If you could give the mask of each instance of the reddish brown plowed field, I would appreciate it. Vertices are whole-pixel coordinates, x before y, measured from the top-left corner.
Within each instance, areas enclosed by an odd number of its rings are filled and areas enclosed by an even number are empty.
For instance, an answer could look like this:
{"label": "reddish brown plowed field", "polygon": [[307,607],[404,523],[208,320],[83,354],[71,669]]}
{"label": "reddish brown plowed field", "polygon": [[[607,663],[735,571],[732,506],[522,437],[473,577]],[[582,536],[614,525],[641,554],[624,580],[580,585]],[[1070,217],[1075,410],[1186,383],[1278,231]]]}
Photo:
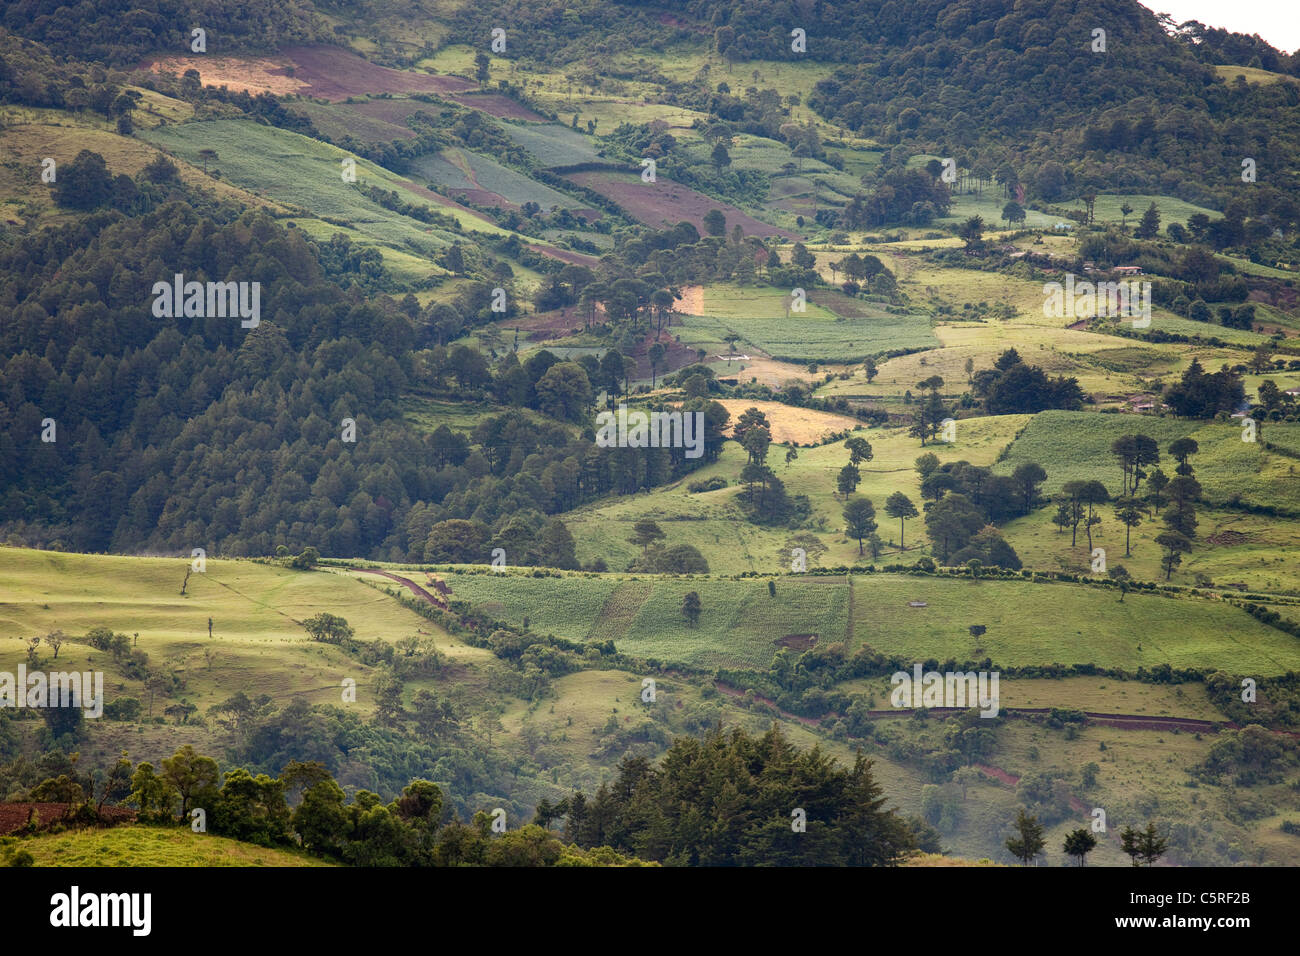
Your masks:
{"label": "reddish brown plowed field", "polygon": [[341,47],[318,45],[285,48],[282,52],[294,63],[294,78],[308,83],[307,95],[333,100],[341,100],[351,95],[387,93],[412,93],[419,92],[439,94],[457,93],[477,88],[475,83],[460,77],[424,74],[395,70],[377,65]]}
{"label": "reddish brown plowed field", "polygon": [[979,763],[975,763],[971,765],[985,774],[1006,784],[1013,787],[1018,783],[1019,777],[999,768],[990,765]]}
{"label": "reddish brown plowed field", "polygon": [[728,233],[738,224],[746,236],[780,236],[792,239],[800,238],[797,233],[759,221],[733,206],[717,201],[704,194],[661,177],[654,183],[644,183],[635,175],[598,171],[571,173],[566,178],[579,185],[590,188],[618,204],[639,221],[655,227],[669,226],[681,221],[691,222],[703,234],[703,216],[714,208],[725,213]]}
{"label": "reddish brown plowed field", "polygon": [[462,105],[499,118],[512,119],[536,122],[546,122],[546,118],[523,106],[511,98],[498,93],[483,93],[471,92],[462,94],[451,94],[448,98]]}
{"label": "reddish brown plowed field", "polygon": [[513,203],[506,198],[497,193],[482,189],[450,189],[449,192],[453,193],[459,198],[474,204],[490,206],[506,210],[522,208],[517,204]]}
{"label": "reddish brown plowed field", "polygon": [[284,48],[279,54],[268,57],[210,57],[203,55],[161,57],[143,62],[143,68],[180,74],[191,68],[198,70],[203,84],[211,86],[227,86],[231,89],[278,94],[295,93],[338,102],[354,95],[388,93],[428,93],[442,95],[461,93],[477,88],[475,82],[459,77],[416,73],[391,69],[377,65],[341,47],[315,45]]}
{"label": "reddish brown plowed field", "polygon": [[403,125],[408,117],[422,110],[429,112],[437,111],[435,105],[416,100],[399,98],[395,99],[373,99],[348,104],[343,108],[353,110],[366,116],[399,126]]}

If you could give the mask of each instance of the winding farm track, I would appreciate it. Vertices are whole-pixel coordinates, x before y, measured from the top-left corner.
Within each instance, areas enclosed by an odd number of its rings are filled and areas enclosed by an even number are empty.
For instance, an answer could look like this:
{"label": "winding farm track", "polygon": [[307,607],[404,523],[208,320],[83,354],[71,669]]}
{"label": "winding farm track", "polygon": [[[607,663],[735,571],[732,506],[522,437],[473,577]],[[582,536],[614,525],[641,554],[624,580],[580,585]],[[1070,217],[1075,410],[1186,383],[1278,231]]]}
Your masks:
{"label": "winding farm track", "polygon": [[[1084,711],[1088,723],[1128,730],[1158,730],[1216,733],[1223,729],[1240,729],[1240,725],[1226,721],[1219,722],[1190,718],[1094,712]],[[429,603],[440,608],[446,607],[424,588],[409,579],[380,569],[348,567],[348,571],[378,574],[402,584]],[[775,709],[782,718],[813,727],[821,726],[821,719],[797,715],[777,707],[774,701],[756,694],[755,700]],[[1009,716],[1029,718],[1051,714],[1052,708],[1001,708],[1001,712]],[[869,719],[906,716],[916,712],[913,708],[867,711]],[[713,685],[721,693],[736,698],[745,696],[743,691],[716,680]],[[928,708],[927,713],[938,716],[956,715],[964,711],[960,708]],[[1274,734],[1300,739],[1300,732],[1273,730]]]}
{"label": "winding farm track", "polygon": [[398,582],[404,585],[427,602],[444,610],[446,604],[434,598],[430,592],[409,579],[378,569],[349,567],[345,569],[352,572],[374,573]]}

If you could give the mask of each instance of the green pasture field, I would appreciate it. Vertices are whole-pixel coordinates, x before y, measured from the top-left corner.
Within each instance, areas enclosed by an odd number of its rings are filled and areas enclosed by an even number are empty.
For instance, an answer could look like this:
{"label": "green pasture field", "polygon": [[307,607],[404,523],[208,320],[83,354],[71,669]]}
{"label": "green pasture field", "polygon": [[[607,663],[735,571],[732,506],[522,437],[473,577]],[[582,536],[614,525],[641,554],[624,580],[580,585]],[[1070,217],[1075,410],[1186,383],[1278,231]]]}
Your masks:
{"label": "green pasture field", "polygon": [[[980,659],[987,656],[1000,666],[1086,663],[1132,670],[1166,663],[1177,668],[1218,668],[1233,673],[1276,675],[1295,669],[1300,661],[1300,640],[1265,625],[1227,603],[1205,599],[1131,593],[1120,603],[1117,591],[1080,585],[881,574],[855,580],[854,623],[855,641],[885,653],[900,654],[922,661],[928,658]],[[967,630],[974,624],[984,625],[988,631],[976,639]],[[926,607],[908,606],[913,601],[926,602]]]}
{"label": "green pasture field", "polygon": [[[818,634],[821,643],[842,642],[846,637],[848,591],[841,578],[793,577],[778,579],[776,597],[769,596],[766,580],[731,580],[697,576],[661,577],[566,576],[541,578],[494,575],[450,575],[447,580],[455,596],[471,600],[475,607],[516,624],[527,616],[533,629],[574,640],[611,639],[622,653],[708,668],[713,666],[765,668],[780,646],[777,642],[788,634]],[[681,612],[682,599],[690,590],[700,594],[703,610],[698,626],[691,626]]]}
{"label": "green pasture field", "polygon": [[[1000,187],[995,183],[986,186],[983,194],[964,192],[954,194],[947,216],[936,219],[937,224],[956,224],[972,216],[982,216],[988,229],[1010,228],[1012,224],[1002,219],[1002,211],[1010,200],[1001,194]],[[1060,217],[1049,215],[1023,206],[1027,218],[1016,228],[1052,228]]]}
{"label": "green pasture field", "polygon": [[[1036,416],[1024,433],[1017,438],[996,470],[1008,473],[1021,462],[1036,461],[1049,473],[1044,489],[1048,493],[1057,493],[1066,481],[1096,478],[1114,493],[1119,492],[1120,469],[1109,449],[1114,440],[1125,434],[1146,434],[1158,441],[1161,451],[1160,467],[1172,478],[1175,462],[1166,454],[1169,442],[1188,435],[1198,441],[1199,451],[1190,460],[1208,501],[1222,501],[1237,497],[1246,502],[1300,508],[1300,481],[1296,477],[1296,460],[1265,450],[1260,442],[1242,441],[1243,427],[1238,419],[1228,423],[1212,423],[1157,416],[1104,415],[1085,412],[1045,411]],[[1259,425],[1259,435],[1294,445],[1300,441],[1300,425],[1268,422]]]}
{"label": "green pasture field", "polygon": [[[1232,605],[1211,599],[1132,592],[1121,603],[1115,590],[1073,584],[889,574],[852,577],[852,647],[865,646],[918,661],[991,657],[997,666],[1089,663],[1128,670],[1165,664],[1180,668],[1209,668],[1270,676],[1300,667],[1300,640],[1263,624]],[[487,578],[468,585],[453,576],[452,591],[462,597],[480,590],[474,606],[512,621],[555,622],[555,636],[584,641],[601,624],[591,607],[610,608],[616,624],[599,632],[626,654],[695,666],[766,669],[781,640],[791,635],[817,634],[822,644],[846,640],[851,587],[843,577],[785,575],[776,578],[776,596],[770,597],[765,579],[730,580],[700,576],[651,578],[628,591],[628,602],[618,600],[632,578],[611,589],[605,578],[564,577],[519,577],[504,585]],[[687,591],[698,592],[704,611],[693,628],[680,610]],[[978,639],[968,633],[974,623],[988,628]]]}
{"label": "green pasture field", "polygon": [[928,316],[917,313],[895,315],[866,302],[861,303],[862,318],[842,318],[810,301],[803,313],[784,314],[791,297],[786,291],[769,287],[743,288],[730,283],[706,286],[704,294],[704,317],[689,316],[682,319],[682,327],[694,335],[694,341],[722,341],[731,332],[776,359],[791,361],[853,361],[888,350],[923,348],[937,344]]}
{"label": "green pasture field", "polygon": [[1246,66],[1230,65],[1215,65],[1213,68],[1225,82],[1231,83],[1239,76],[1244,77],[1248,83],[1266,85],[1279,82],[1297,82],[1296,78],[1289,75]]}
{"label": "green pasture field", "polygon": [[[1123,222],[1121,207],[1127,203],[1134,211],[1128,215],[1128,226],[1134,227],[1151,203],[1155,202],[1160,218],[1162,232],[1173,222],[1185,223],[1193,214],[1204,214],[1213,220],[1223,217],[1221,212],[1169,196],[1138,194],[1130,195],[1102,193],[1097,195],[1093,215],[1095,220],[1102,222]],[[1083,212],[1084,204],[1078,199],[1059,204],[1064,208]]]}

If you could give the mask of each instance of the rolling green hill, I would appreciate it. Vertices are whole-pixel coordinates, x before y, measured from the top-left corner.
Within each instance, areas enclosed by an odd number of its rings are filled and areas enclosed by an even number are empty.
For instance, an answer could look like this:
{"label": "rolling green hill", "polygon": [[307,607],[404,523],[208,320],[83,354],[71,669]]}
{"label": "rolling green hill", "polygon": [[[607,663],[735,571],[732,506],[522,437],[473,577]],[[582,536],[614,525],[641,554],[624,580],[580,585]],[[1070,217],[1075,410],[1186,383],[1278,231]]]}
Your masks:
{"label": "rolling green hill", "polygon": [[194,833],[188,829],[122,825],[117,827],[40,835],[20,840],[8,839],[6,849],[12,852],[25,851],[33,857],[35,867],[311,867],[334,865],[299,852],[263,847],[220,836]]}

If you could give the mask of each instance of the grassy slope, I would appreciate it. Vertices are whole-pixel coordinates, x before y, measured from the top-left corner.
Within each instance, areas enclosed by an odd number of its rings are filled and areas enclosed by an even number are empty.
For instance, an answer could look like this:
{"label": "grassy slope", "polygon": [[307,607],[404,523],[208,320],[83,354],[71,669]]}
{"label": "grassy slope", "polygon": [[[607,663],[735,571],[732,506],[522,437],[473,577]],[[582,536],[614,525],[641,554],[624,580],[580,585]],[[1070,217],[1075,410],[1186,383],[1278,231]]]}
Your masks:
{"label": "grassy slope", "polygon": [[[1109,449],[1113,441],[1124,434],[1144,433],[1158,441],[1162,456],[1159,466],[1172,478],[1175,464],[1166,452],[1170,441],[1188,435],[1198,442],[1199,452],[1190,459],[1207,501],[1216,502],[1238,497],[1243,501],[1294,508],[1300,507],[1300,484],[1295,477],[1295,460],[1267,451],[1260,442],[1242,441],[1243,430],[1240,422],[1216,423],[1154,416],[1098,415],[1087,412],[1048,411],[1038,414],[1012,446],[999,468],[1007,473],[1022,461],[1038,461],[1049,475],[1044,491],[1055,494],[1069,480],[1099,478],[1113,494],[1119,492],[1119,467]],[[1266,423],[1259,431],[1270,440],[1289,446],[1300,440],[1300,425],[1289,423]]]}
{"label": "grassy slope", "polygon": [[[314,643],[297,622],[323,611],[348,618],[360,640],[395,640],[424,630],[455,665],[445,680],[475,686],[487,678],[475,672],[492,660],[488,653],[451,638],[375,589],[344,576],[322,572],[303,573],[244,561],[208,560],[206,572],[190,576],[186,597],[179,594],[188,561],[183,558],[140,558],[78,555],[4,548],[0,550],[0,665],[12,670],[23,657],[23,640],[58,628],[76,638],[97,624],[139,637],[137,646],[155,661],[170,663],[187,681],[182,697],[204,710],[241,689],[251,696],[267,693],[281,705],[297,695],[315,703],[340,703],[340,681],[351,675],[359,685],[357,705],[366,713],[371,706],[364,692],[370,670],[336,648]],[[84,644],[68,642],[59,653],[58,666],[106,669],[105,690],[109,700],[125,694],[148,701],[140,682],[126,680],[104,655]],[[207,618],[214,619],[214,638],[207,639]],[[156,713],[169,701],[159,701]]]}
{"label": "grassy slope", "polygon": [[125,825],[107,829],[69,831],[59,834],[46,834],[12,842],[12,848],[25,850],[33,856],[36,866],[49,867],[227,867],[252,866],[283,867],[326,866],[334,865],[299,852],[266,848],[215,835],[193,833],[187,828],[163,828],[138,825]]}

